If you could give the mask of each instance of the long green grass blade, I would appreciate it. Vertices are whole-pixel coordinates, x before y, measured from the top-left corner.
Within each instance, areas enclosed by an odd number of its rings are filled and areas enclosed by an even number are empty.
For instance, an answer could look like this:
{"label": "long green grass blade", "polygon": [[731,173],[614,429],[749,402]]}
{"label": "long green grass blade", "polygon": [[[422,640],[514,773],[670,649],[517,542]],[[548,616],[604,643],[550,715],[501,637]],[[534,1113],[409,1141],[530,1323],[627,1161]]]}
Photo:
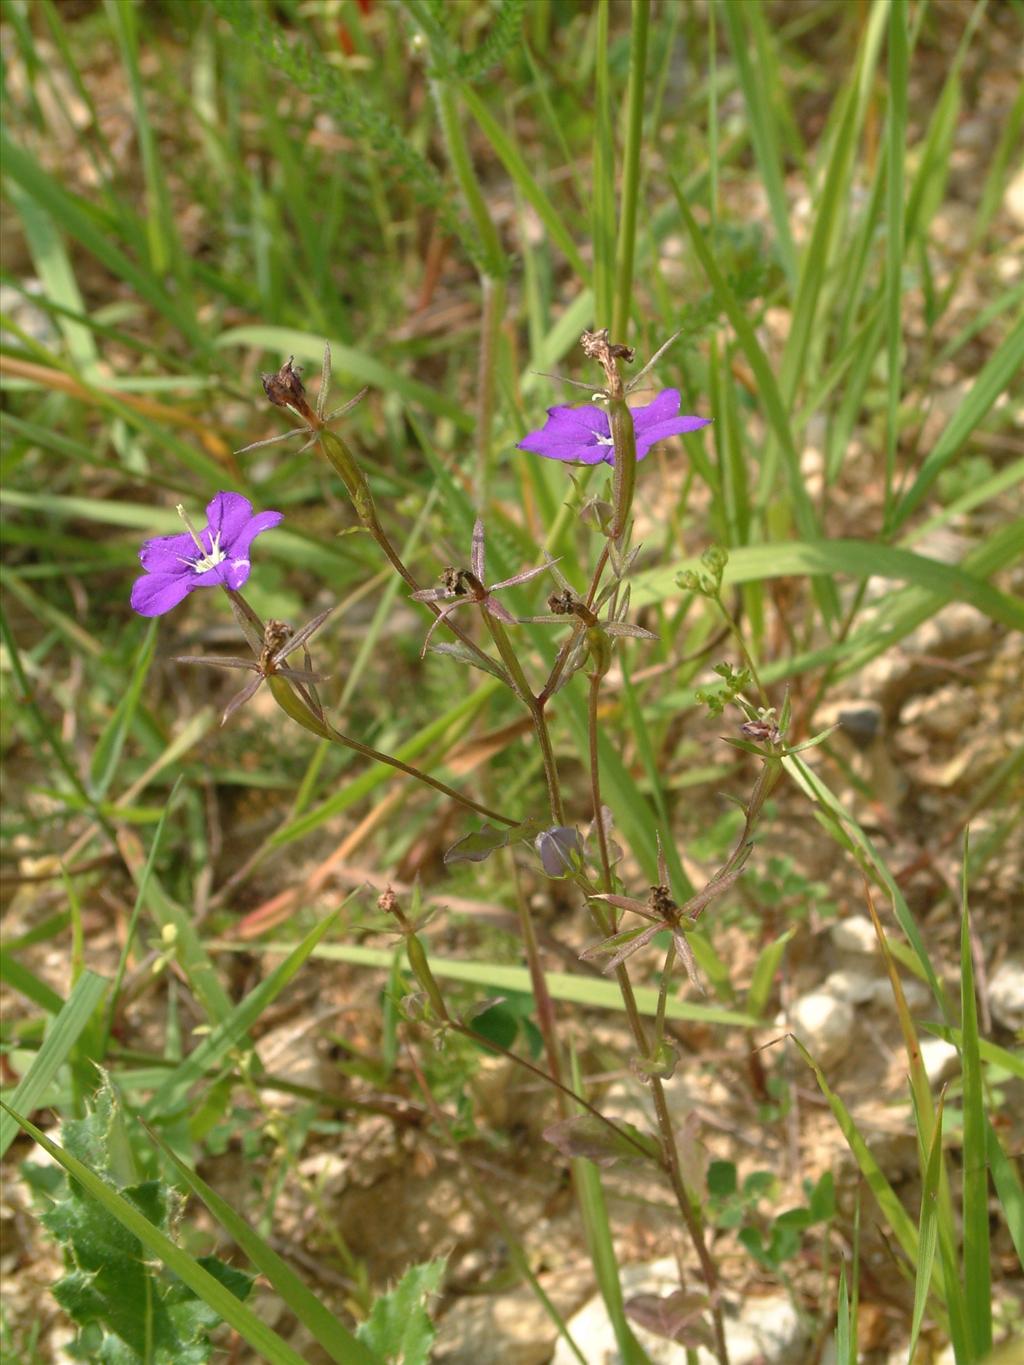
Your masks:
{"label": "long green grass blade", "polygon": [[[613,1235],[599,1169],[595,1163],[585,1158],[574,1158],[571,1163],[592,1266],[614,1333],[620,1356],[625,1365],[650,1365],[649,1358],[636,1339],[626,1318]],[[571,1055],[571,1083],[576,1093],[580,1093],[583,1082],[577,1057],[574,1050]]]}
{"label": "long green grass blade", "polygon": [[154,1130],[149,1130],[152,1139],[188,1189],[202,1201],[243,1251],[253,1266],[257,1268],[331,1359],[342,1365],[380,1365],[378,1357],[336,1318],[305,1285],[288,1265],[229,1203],[179,1158]]}
{"label": "long green grass blade", "polygon": [[[919,1227],[919,1250],[915,1273],[915,1287],[908,1358],[908,1365],[912,1365],[919,1335],[930,1293],[939,1226],[938,1206],[942,1147],[941,1101],[932,1130],[931,1140],[926,1156],[921,1195],[921,1213]],[[923,1130],[918,1122],[919,1135]]]}
{"label": "long green grass blade", "polygon": [[[841,574],[862,578],[876,576],[911,584],[944,599],[970,602],[1002,625],[1024,630],[1024,601],[1007,595],[964,570],[901,548],[864,541],[835,539],[810,542],[777,543],[740,547],[731,552],[722,581],[726,584],[752,582],[779,576]],[[699,558],[694,558],[641,574],[634,580],[633,600],[639,606],[682,594],[675,580],[681,571],[699,568]]]}
{"label": "long green grass blade", "polygon": [[286,957],[267,977],[233,1008],[230,1014],[197,1046],[169,1076],[151,1098],[145,1110],[147,1118],[155,1121],[178,1104],[185,1090],[232,1049],[242,1043],[250,1029],[268,1006],[290,982],[318,944],[337,922],[339,911],[334,911],[318,923],[298,945],[290,947]]}
{"label": "long green grass blade", "polygon": [[79,978],[66,1002],[54,1018],[44,1041],[28,1070],[8,1097],[11,1107],[0,1118],[0,1157],[5,1153],[17,1132],[19,1120],[11,1113],[31,1113],[42,1098],[59,1070],[67,1060],[83,1032],[89,1025],[109,982],[104,978],[86,969]]}
{"label": "long green grass blade", "polygon": [[[452,960],[432,953],[430,959],[431,971],[440,978],[482,986],[494,992],[531,993],[530,975],[527,968],[494,963]],[[618,984],[595,976],[549,971],[546,975],[549,992],[554,999],[597,1009],[623,1011],[624,1007]],[[701,1020],[726,1026],[746,1028],[755,1027],[759,1021],[749,1014],[680,999],[670,994],[666,1007],[666,1016],[671,1019]],[[347,944],[324,944],[311,953],[315,958],[348,963],[388,971],[394,956],[388,951]],[[219,940],[210,946],[218,951],[251,953],[255,951],[277,954],[288,951],[291,945],[275,942],[247,943]],[[652,987],[637,987],[634,992],[640,1014],[656,1017],[660,992]]]}
{"label": "long green grass blade", "polygon": [[913,483],[899,501],[892,523],[894,529],[902,525],[919,506],[938,476],[957,454],[969,437],[1014,378],[1024,370],[1024,319],[1020,319],[978,375],[962,404],[957,408],[924,461]]}
{"label": "long green grass blade", "polygon": [[1019,1264],[1024,1270],[1024,1188],[1014,1162],[1007,1156],[1000,1139],[990,1120],[986,1117],[986,1153],[993,1180]]}
{"label": "long green grass blade", "polygon": [[979,1359],[986,1357],[992,1346],[992,1302],[988,1172],[985,1126],[986,1119],[984,1085],[980,1052],[969,913],[967,901],[969,860],[968,842],[965,837],[963,855],[961,949],[961,1050],[963,1098],[962,1253],[967,1335],[971,1352]]}
{"label": "long green grass blade", "polygon": [[798,273],[796,253],[789,221],[789,211],[783,176],[783,161],[777,116],[779,92],[762,79],[762,69],[754,70],[755,29],[762,20],[754,6],[735,0],[723,0],[722,12],[740,85],[748,111],[748,129],[763,184],[768,197],[779,257],[791,287],[795,293]]}

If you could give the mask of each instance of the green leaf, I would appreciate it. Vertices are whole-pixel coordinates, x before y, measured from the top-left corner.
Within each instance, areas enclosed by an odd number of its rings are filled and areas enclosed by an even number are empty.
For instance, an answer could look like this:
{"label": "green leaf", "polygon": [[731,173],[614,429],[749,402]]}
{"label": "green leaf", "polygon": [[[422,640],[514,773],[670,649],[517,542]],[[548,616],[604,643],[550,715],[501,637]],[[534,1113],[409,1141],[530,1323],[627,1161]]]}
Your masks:
{"label": "green leaf", "polygon": [[486,823],[478,830],[460,839],[444,853],[444,863],[452,863],[461,861],[482,862],[494,852],[518,842],[535,838],[545,827],[546,821],[534,818],[514,826],[498,828]]}
{"label": "green leaf", "polygon": [[377,1299],[368,1319],[358,1329],[358,1338],[381,1357],[397,1365],[428,1365],[431,1348],[435,1338],[435,1329],[425,1306],[429,1298],[438,1294],[446,1268],[446,1259],[438,1259],[408,1269],[391,1292]]}
{"label": "green leaf", "polygon": [[596,1114],[586,1112],[561,1120],[544,1130],[543,1137],[570,1159],[584,1157],[602,1167],[646,1161],[659,1161],[661,1156],[659,1141],[624,1120],[618,1120],[612,1125],[602,1122]]}
{"label": "green leaf", "polygon": [[734,1194],[737,1189],[737,1170],[734,1161],[718,1160],[709,1162],[707,1177],[708,1193],[717,1198],[725,1198]]}
{"label": "green leaf", "polygon": [[[115,1189],[86,1165],[48,1137],[27,1119],[11,1111],[5,1104],[5,1109],[83,1189],[85,1195],[119,1223],[126,1236],[137,1239],[144,1249],[161,1260],[179,1279],[248,1342],[269,1365],[303,1365],[302,1358],[281,1338],[256,1317],[221,1281],[180,1248],[129,1199]],[[176,1357],[168,1357],[165,1365],[175,1365]]]}
{"label": "green leaf", "polygon": [[748,991],[745,1006],[748,1012],[755,1017],[762,1017],[766,1009],[773,982],[787,944],[796,932],[796,925],[788,930],[763,948],[758,957]]}
{"label": "green leaf", "polygon": [[[127,1365],[205,1365],[214,1350],[208,1332],[220,1322],[220,1315],[179,1280],[156,1269],[144,1253],[143,1242],[112,1205],[112,1200],[141,1219],[157,1234],[168,1240],[181,1202],[173,1188],[155,1180],[126,1185],[121,1177],[132,1169],[118,1103],[108,1082],[104,1082],[86,1119],[65,1122],[62,1166],[77,1178],[65,1181],[41,1221],[61,1244],[67,1271],[53,1287],[54,1296],[80,1330],[69,1354],[84,1359],[122,1362]],[[204,1271],[239,1301],[248,1295],[252,1278],[207,1257]],[[72,1167],[80,1165],[89,1178],[83,1181]],[[97,1200],[91,1181],[108,1196]]]}

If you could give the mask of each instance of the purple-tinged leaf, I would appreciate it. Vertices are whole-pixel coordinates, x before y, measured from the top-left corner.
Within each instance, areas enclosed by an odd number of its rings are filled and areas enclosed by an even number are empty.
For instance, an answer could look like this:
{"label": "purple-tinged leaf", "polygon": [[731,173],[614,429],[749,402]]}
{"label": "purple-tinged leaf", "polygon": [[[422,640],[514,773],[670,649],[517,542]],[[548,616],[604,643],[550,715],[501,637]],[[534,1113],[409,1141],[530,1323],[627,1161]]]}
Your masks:
{"label": "purple-tinged leaf", "polygon": [[709,1350],[713,1350],[713,1336],[705,1315],[707,1311],[707,1296],[680,1290],[666,1296],[650,1293],[635,1295],[624,1304],[626,1316],[639,1327],[693,1350],[703,1346]]}
{"label": "purple-tinged leaf", "polygon": [[474,653],[460,642],[445,642],[430,645],[430,653],[447,656],[491,674],[511,688],[511,681],[505,669],[496,661],[484,655]]}
{"label": "purple-tinged leaf", "polygon": [[603,1122],[595,1115],[587,1113],[561,1120],[543,1131],[543,1137],[566,1156],[572,1158],[584,1157],[603,1167],[649,1160],[661,1162],[661,1151],[659,1143],[653,1136],[643,1133],[633,1125],[619,1120],[613,1126]]}
{"label": "purple-tinged leaf", "polygon": [[482,862],[495,851],[521,841],[534,838],[543,827],[543,821],[532,819],[511,827],[498,828],[486,823],[478,830],[457,841],[444,855],[444,863],[450,863],[461,861]]}

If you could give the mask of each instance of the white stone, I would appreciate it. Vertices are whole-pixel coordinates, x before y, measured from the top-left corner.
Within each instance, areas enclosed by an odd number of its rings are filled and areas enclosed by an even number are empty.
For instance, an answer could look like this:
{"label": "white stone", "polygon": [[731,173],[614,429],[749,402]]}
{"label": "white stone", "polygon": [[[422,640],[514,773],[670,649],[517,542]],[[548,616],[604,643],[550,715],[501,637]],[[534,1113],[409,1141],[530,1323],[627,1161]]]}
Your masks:
{"label": "white stone", "polygon": [[866,955],[875,955],[878,951],[878,941],[872,921],[866,916],[855,915],[836,922],[831,929],[831,936],[834,947],[839,951]]}
{"label": "white stone", "polygon": [[843,968],[830,973],[824,984],[825,992],[853,1005],[872,1003],[876,1002],[887,987],[887,983],[883,978],[849,968]]}
{"label": "white stone", "polygon": [[1024,1028],[1024,962],[1007,958],[993,974],[988,985],[988,995],[991,1012],[995,1020],[1008,1029],[1015,1031]]}
{"label": "white stone", "polygon": [[1024,229],[1024,167],[1015,174],[1007,188],[1004,198],[1004,207],[1016,227]]}
{"label": "white stone", "polygon": [[[798,1365],[805,1359],[805,1340],[800,1320],[788,1297],[781,1295],[746,1298],[734,1315],[725,1307],[725,1331],[731,1365]],[[569,1330],[588,1365],[623,1365],[602,1297],[596,1295],[568,1322]],[[672,1294],[678,1287],[678,1274],[673,1258],[666,1258],[653,1263],[623,1266],[620,1275],[625,1300],[641,1293]],[[654,1365],[686,1365],[686,1348],[633,1325],[634,1334]],[[578,1359],[560,1337],[550,1365],[578,1365]],[[714,1365],[715,1356],[701,1347],[697,1353],[698,1365]]]}
{"label": "white stone", "polygon": [[[752,1297],[745,1300],[736,1319],[726,1318],[725,1333],[731,1365],[801,1365],[807,1358],[804,1330],[796,1310],[787,1295],[773,1295],[760,1298]],[[702,1348],[697,1351],[698,1365],[715,1365],[714,1355]]]}
{"label": "white stone", "polygon": [[[889,977],[882,973],[874,975],[856,968],[839,968],[828,975],[823,987],[825,992],[854,1005],[873,1005],[894,1011],[896,1003]],[[932,1001],[931,993],[925,985],[913,977],[901,978],[902,992],[908,1008],[912,1014],[920,1014]]]}
{"label": "white stone", "polygon": [[942,1038],[924,1038],[920,1043],[922,1062],[930,1083],[934,1085],[939,1085],[956,1071],[959,1065],[959,1057],[956,1047]]}
{"label": "white stone", "polygon": [[827,992],[817,991],[799,998],[789,1012],[789,1026],[820,1065],[828,1067],[841,1060],[847,1053],[853,1040],[854,1011],[849,1003]]}

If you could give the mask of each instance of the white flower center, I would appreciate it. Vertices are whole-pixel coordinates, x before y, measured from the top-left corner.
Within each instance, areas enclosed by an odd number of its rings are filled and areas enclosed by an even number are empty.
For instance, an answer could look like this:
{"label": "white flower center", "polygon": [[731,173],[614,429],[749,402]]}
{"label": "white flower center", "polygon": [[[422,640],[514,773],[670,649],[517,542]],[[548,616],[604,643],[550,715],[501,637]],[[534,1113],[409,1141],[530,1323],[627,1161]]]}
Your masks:
{"label": "white flower center", "polygon": [[595,436],[597,444],[607,446],[613,446],[614,442],[613,438],[610,434],[606,435],[598,431],[594,431],[593,434]]}
{"label": "white flower center", "polygon": [[220,546],[220,532],[213,534],[211,550],[197,558],[184,561],[190,564],[198,575],[206,573],[221,563],[228,557],[226,552]]}

